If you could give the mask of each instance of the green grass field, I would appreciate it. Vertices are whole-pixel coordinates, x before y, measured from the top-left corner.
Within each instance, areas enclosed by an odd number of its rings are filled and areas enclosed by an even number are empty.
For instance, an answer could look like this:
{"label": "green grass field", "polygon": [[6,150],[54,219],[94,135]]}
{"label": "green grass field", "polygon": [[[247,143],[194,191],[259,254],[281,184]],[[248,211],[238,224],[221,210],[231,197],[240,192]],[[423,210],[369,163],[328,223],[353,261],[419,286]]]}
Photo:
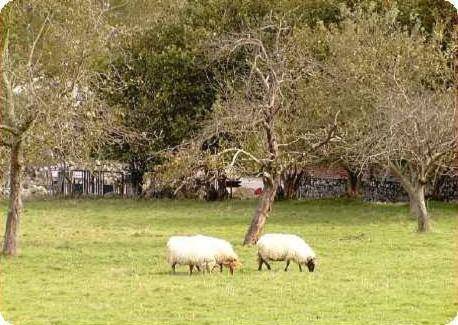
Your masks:
{"label": "green grass field", "polygon": [[[273,271],[257,272],[256,249],[241,246],[243,236],[254,209],[255,203],[238,201],[214,203],[182,201],[132,201],[110,200],[70,201],[27,202],[22,225],[22,255],[18,259],[0,259],[0,312],[14,324],[179,324],[193,322],[207,324],[444,324],[458,312],[455,281],[456,225],[457,205],[430,203],[435,230],[426,236],[415,233],[415,221],[408,216],[407,207],[402,205],[381,205],[346,201],[277,202],[265,232],[282,232],[299,234],[314,248],[320,259],[315,273],[299,272],[296,264],[287,273],[283,271],[284,262],[272,263]],[[244,265],[234,276],[224,273],[187,275],[187,268],[182,266],[174,276],[165,260],[165,243],[171,234],[207,234],[224,238],[232,242]],[[3,234],[4,218],[0,230]],[[6,204],[0,203],[3,212]]]}

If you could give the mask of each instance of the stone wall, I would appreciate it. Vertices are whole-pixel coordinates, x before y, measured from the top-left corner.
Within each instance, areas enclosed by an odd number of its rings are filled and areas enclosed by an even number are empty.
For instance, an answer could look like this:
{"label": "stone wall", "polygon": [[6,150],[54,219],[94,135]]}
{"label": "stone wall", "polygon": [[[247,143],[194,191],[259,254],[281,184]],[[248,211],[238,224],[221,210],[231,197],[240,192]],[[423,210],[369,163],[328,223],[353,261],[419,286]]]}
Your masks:
{"label": "stone wall", "polygon": [[458,201],[458,176],[452,176],[444,175],[438,179],[432,192],[431,195],[433,199],[444,201]]}
{"label": "stone wall", "polygon": [[347,182],[345,179],[339,178],[323,178],[309,177],[300,185],[298,197],[300,199],[313,199],[332,198],[336,198],[346,196]]}
{"label": "stone wall", "polygon": [[[377,178],[365,179],[361,182],[360,193],[363,200],[374,202],[404,202],[408,201],[408,196],[398,180],[392,177]],[[347,179],[341,178],[326,178],[308,177],[302,184],[299,189],[298,199],[305,199],[337,198],[346,196],[347,192]],[[427,190],[427,198],[443,201],[458,201],[458,176],[441,176],[434,186],[430,186]]]}
{"label": "stone wall", "polygon": [[361,189],[363,199],[367,201],[380,202],[403,202],[408,201],[408,196],[402,187],[399,181],[395,179],[389,178],[382,179],[381,177],[376,179],[364,180],[362,183]]}
{"label": "stone wall", "polygon": [[[362,188],[363,200],[381,202],[403,202],[408,201],[408,196],[398,180],[393,178],[387,179],[375,179],[363,181]],[[427,187],[426,193],[426,197],[430,199],[442,201],[458,201],[458,176],[442,176],[437,179],[436,183]]]}

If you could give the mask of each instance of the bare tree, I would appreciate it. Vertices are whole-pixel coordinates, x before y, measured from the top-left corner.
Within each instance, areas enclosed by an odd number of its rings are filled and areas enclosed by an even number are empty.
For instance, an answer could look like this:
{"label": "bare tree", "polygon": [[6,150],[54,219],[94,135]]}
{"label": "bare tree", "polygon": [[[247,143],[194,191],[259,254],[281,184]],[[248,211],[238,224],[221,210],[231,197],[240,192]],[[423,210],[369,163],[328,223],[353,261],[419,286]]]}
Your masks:
{"label": "bare tree", "polygon": [[248,170],[259,172],[263,179],[264,189],[250,225],[245,236],[244,245],[251,245],[256,243],[263,229],[272,207],[281,179],[282,172],[294,161],[307,161],[309,155],[326,144],[333,138],[336,127],[334,116],[330,119],[307,125],[309,111],[307,106],[297,105],[294,101],[295,88],[301,80],[310,76],[314,67],[307,56],[301,57],[295,47],[292,28],[283,24],[281,19],[269,17],[266,24],[260,28],[251,30],[244,34],[235,35],[223,43],[221,52],[228,57],[245,57],[246,73],[239,77],[227,77],[224,84],[224,90],[220,104],[216,109],[214,120],[214,128],[221,130],[228,131],[235,136],[240,144],[237,148],[229,147],[218,154],[227,162],[228,175],[234,170],[239,170],[239,174],[246,174]]}
{"label": "bare tree", "polygon": [[368,148],[367,159],[376,161],[386,167],[399,178],[403,187],[409,195],[411,211],[418,221],[418,232],[427,232],[430,228],[430,222],[425,200],[426,187],[434,176],[438,168],[448,164],[452,161],[455,142],[453,123],[454,112],[451,91],[433,92],[424,90],[420,93],[413,93],[408,96],[404,93],[398,93],[388,94],[383,100],[374,116],[373,122],[370,126],[370,134],[362,144]]}

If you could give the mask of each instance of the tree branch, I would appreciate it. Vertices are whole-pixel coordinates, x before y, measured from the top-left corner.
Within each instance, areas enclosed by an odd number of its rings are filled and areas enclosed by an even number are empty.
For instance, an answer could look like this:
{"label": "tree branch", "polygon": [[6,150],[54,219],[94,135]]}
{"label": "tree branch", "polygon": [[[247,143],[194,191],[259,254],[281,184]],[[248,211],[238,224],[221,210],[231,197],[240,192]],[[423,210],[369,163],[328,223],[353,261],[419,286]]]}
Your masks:
{"label": "tree branch", "polygon": [[313,146],[312,147],[311,151],[314,151],[320,148],[325,145],[333,139],[336,131],[337,129],[337,121],[339,114],[340,116],[340,111],[338,111],[335,116],[333,125],[332,126],[329,130],[327,135],[325,139],[319,143]]}
{"label": "tree branch", "polygon": [[233,157],[231,162],[230,166],[233,166],[235,163],[237,159],[240,154],[243,154],[247,156],[253,161],[257,163],[262,166],[262,164],[263,166],[265,161],[257,158],[255,156],[248,152],[242,149],[238,149],[235,148],[231,149],[227,149],[218,154],[218,156],[222,155],[229,152],[236,152]]}
{"label": "tree branch", "polygon": [[7,71],[9,68],[9,51],[8,53],[9,45],[9,28],[7,28],[5,37],[4,42],[3,51],[3,55],[2,62],[3,60],[2,75],[3,80],[6,90],[6,101],[5,105],[7,108],[6,112],[7,114],[7,118],[10,122],[14,122],[15,117],[14,114],[15,109],[14,108],[13,92],[11,84],[8,75]]}
{"label": "tree branch", "polygon": [[0,147],[3,147],[12,148],[12,144],[10,143],[0,139]]}
{"label": "tree branch", "polygon": [[28,61],[27,66],[30,72],[32,65],[32,64],[34,53],[37,45],[42,36],[47,25],[50,20],[51,14],[48,14],[40,29],[38,34],[34,41],[30,50],[29,57]]}
{"label": "tree branch", "polygon": [[389,161],[388,166],[391,171],[399,178],[404,187],[407,191],[408,192],[412,193],[415,191],[414,188],[413,184],[409,181],[398,167],[391,161]]}
{"label": "tree branch", "polygon": [[21,134],[20,130],[16,129],[16,128],[5,125],[0,125],[0,130],[6,131],[7,132],[15,136],[20,136]]}

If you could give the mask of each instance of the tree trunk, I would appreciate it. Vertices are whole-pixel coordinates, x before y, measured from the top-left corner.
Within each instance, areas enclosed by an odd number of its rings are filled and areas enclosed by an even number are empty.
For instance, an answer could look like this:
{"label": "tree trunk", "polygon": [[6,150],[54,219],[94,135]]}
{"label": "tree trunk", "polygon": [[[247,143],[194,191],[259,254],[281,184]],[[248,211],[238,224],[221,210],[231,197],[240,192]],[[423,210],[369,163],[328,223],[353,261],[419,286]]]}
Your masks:
{"label": "tree trunk", "polygon": [[[455,46],[454,53],[454,96],[455,101],[454,104],[455,108],[454,117],[454,133],[455,137],[458,137],[458,47]],[[454,39],[456,45],[458,42],[458,14],[455,14],[453,22],[454,24]],[[455,156],[454,167],[458,169],[458,141],[455,141]]]}
{"label": "tree trunk", "polygon": [[287,200],[292,200],[297,198],[300,186],[302,182],[306,175],[305,171],[295,168],[286,169],[281,175],[282,180],[284,193],[284,198]]}
{"label": "tree trunk", "polygon": [[264,190],[260,201],[256,210],[250,226],[245,236],[244,245],[252,245],[256,244],[263,229],[269,214],[271,210],[272,205],[274,201],[279,182],[278,176],[273,182],[273,184],[267,181],[264,181]]}
{"label": "tree trunk", "polygon": [[425,185],[419,185],[412,191],[414,192],[409,193],[410,205],[410,211],[412,215],[416,217],[418,222],[417,231],[420,232],[428,232],[430,229],[430,225],[428,212],[426,207],[425,196]]}
{"label": "tree trunk", "polygon": [[3,247],[3,254],[7,256],[17,256],[19,252],[18,241],[17,237],[19,232],[20,220],[22,209],[22,200],[21,196],[22,188],[21,172],[22,174],[21,155],[21,143],[20,141],[11,147],[10,165],[10,194],[9,207],[7,217],[4,240]]}
{"label": "tree trunk", "polygon": [[348,179],[347,193],[348,197],[352,198],[356,198],[359,196],[360,184],[360,178],[359,174],[353,171],[349,170],[347,170],[349,176]]}
{"label": "tree trunk", "polygon": [[144,171],[140,169],[133,165],[132,164],[130,168],[131,182],[133,191],[133,195],[136,197],[140,197],[142,195],[143,189],[143,183]]}

